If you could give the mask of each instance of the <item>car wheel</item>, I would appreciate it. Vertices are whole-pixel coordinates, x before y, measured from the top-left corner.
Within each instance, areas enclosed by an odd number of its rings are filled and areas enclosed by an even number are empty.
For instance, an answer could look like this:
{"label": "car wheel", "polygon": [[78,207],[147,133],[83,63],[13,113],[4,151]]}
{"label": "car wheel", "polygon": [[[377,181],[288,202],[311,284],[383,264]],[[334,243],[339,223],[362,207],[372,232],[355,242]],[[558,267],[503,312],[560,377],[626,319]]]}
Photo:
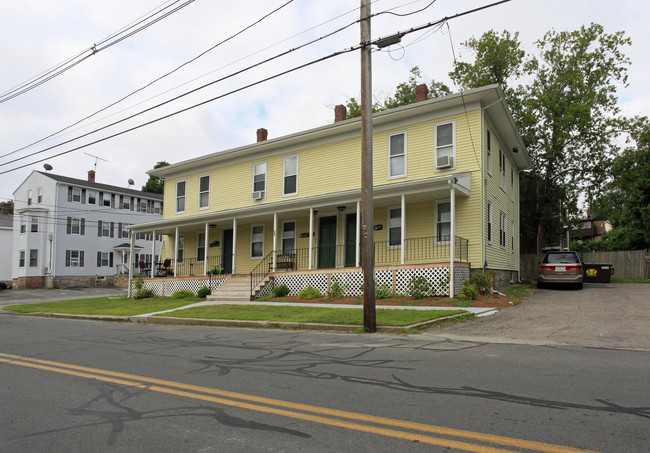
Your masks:
{"label": "car wheel", "polygon": [[583,283],[580,283],[576,284],[576,289],[581,290],[583,289]]}
{"label": "car wheel", "polygon": [[537,288],[540,289],[544,288],[544,284],[541,282],[537,282]]}

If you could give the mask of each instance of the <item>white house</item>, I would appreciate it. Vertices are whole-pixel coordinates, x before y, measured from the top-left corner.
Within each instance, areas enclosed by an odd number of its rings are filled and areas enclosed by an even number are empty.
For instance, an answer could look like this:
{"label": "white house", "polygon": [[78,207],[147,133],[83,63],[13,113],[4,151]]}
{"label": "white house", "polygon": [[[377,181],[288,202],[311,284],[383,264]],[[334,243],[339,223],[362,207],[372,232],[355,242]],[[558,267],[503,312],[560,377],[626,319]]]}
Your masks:
{"label": "white house", "polygon": [[[126,228],[130,224],[155,221],[162,218],[162,199],[161,195],[95,182],[95,173],[92,169],[88,174],[88,181],[37,171],[33,171],[14,193],[13,253],[11,262],[14,287],[23,288],[47,287],[57,285],[61,287],[81,287],[116,284],[116,275],[128,274],[130,235]],[[153,253],[151,237],[144,233],[136,236],[134,259],[137,274],[141,262],[147,267],[158,260],[159,248]]]}

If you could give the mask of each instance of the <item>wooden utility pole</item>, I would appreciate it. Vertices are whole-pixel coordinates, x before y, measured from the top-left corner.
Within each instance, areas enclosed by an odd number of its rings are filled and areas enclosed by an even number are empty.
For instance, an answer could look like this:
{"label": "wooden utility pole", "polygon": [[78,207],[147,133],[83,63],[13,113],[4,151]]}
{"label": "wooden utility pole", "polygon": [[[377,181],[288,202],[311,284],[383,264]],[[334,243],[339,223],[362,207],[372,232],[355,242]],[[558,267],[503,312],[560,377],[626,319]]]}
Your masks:
{"label": "wooden utility pole", "polygon": [[362,267],[364,282],[364,297],[363,301],[364,315],[364,331],[371,333],[376,332],[375,287],[375,268],[373,218],[374,203],[373,198],[373,147],[372,106],[371,39],[371,9],[370,0],[361,0],[360,15],[361,47],[361,151],[362,155],[361,212],[362,229],[361,233]]}

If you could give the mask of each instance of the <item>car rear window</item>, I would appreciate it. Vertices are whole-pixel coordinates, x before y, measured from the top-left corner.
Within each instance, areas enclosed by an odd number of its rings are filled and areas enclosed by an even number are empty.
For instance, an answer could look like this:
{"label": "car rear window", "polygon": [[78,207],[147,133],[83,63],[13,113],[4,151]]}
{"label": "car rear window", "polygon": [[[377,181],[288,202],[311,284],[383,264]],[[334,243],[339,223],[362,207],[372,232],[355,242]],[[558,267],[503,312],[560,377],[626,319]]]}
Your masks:
{"label": "car rear window", "polygon": [[578,255],[574,252],[550,252],[543,258],[543,263],[580,263]]}

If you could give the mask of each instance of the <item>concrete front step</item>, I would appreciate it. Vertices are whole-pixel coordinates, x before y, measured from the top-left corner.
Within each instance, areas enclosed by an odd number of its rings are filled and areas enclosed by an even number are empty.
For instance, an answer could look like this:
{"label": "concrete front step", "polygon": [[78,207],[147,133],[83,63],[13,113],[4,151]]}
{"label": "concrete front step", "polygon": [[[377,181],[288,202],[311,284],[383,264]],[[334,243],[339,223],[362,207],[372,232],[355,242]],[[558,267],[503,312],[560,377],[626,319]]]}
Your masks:
{"label": "concrete front step", "polygon": [[251,301],[250,280],[250,275],[229,275],[227,279],[221,286],[214,290],[214,294],[207,296],[206,300],[217,301]]}

